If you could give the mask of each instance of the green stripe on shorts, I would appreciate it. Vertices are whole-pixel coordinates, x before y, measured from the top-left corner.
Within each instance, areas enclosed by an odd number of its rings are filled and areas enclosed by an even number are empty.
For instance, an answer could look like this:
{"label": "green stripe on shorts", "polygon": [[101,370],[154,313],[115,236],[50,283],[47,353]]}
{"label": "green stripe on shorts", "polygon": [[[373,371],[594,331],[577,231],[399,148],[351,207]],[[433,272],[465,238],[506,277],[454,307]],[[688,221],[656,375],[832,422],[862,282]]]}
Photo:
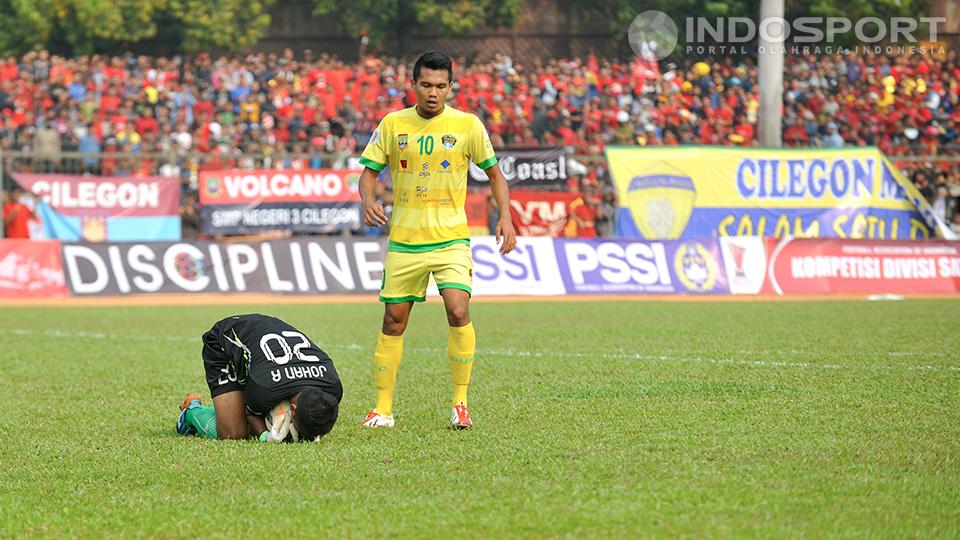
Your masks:
{"label": "green stripe on shorts", "polygon": [[409,253],[423,253],[433,251],[460,244],[470,246],[470,239],[455,239],[453,240],[443,241],[435,243],[423,244],[405,244],[393,241],[388,241],[388,251],[392,252]]}
{"label": "green stripe on shorts", "polygon": [[471,287],[463,284],[455,283],[446,283],[442,285],[438,284],[438,290],[442,291],[444,289],[455,289],[462,290],[466,292],[472,296],[472,291]]}
{"label": "green stripe on shorts", "polygon": [[387,298],[381,295],[379,299],[381,302],[390,304],[410,302],[424,302],[426,297],[410,296],[394,298]]}

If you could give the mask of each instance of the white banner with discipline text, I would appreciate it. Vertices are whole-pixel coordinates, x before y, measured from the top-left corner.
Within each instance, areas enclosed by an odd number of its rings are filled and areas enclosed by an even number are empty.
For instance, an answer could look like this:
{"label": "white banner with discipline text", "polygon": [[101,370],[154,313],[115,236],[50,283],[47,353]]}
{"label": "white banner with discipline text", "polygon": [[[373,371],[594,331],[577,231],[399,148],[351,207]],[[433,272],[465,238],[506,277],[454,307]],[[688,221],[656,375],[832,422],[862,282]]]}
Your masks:
{"label": "white banner with discipline text", "polygon": [[64,243],[62,247],[63,265],[70,291],[75,295],[112,295],[133,293],[234,292],[249,292],[299,294],[334,294],[371,293],[379,290],[383,268],[385,241],[381,239],[367,240],[324,238],[311,239],[221,243],[201,242],[105,244],[80,244]]}

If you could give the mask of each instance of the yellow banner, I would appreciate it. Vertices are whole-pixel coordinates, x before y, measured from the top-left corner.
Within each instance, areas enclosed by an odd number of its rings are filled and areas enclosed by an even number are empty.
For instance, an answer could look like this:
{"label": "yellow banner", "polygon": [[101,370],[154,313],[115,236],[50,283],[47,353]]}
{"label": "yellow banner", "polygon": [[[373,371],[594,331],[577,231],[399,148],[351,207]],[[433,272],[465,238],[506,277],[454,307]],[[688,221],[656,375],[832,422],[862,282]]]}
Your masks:
{"label": "yellow banner", "polygon": [[949,229],[934,217],[929,205],[906,178],[875,147],[840,149],[789,149],[687,146],[683,147],[609,147],[606,152],[612,178],[617,188],[621,207],[617,228],[619,235],[655,239],[668,239],[733,235],[792,236],[907,239],[949,234]]}

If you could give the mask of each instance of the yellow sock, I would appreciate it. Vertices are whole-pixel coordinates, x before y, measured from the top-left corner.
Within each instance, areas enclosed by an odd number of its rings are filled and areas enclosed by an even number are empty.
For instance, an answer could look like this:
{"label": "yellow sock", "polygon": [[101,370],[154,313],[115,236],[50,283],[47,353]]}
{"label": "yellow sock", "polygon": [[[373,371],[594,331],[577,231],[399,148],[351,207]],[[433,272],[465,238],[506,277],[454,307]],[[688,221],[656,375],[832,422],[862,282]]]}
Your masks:
{"label": "yellow sock", "polygon": [[386,335],[381,332],[378,336],[374,358],[374,368],[373,372],[376,389],[377,400],[375,411],[380,414],[387,416],[392,416],[392,407],[397,373],[403,356],[403,336],[392,336]]}
{"label": "yellow sock", "polygon": [[448,339],[448,357],[454,389],[453,396],[453,405],[462,402],[467,404],[467,392],[473,366],[476,343],[476,335],[472,322],[462,327],[450,327]]}

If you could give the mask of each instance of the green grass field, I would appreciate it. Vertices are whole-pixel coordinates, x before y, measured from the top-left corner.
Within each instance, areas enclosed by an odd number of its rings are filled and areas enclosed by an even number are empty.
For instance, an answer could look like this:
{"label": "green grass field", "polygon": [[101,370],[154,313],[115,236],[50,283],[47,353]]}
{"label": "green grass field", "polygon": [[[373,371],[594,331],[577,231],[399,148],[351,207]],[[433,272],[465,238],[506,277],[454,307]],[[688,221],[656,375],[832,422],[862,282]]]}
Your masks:
{"label": "green grass field", "polygon": [[[217,307],[0,308],[0,459],[0,537],[297,537],[406,538],[824,537],[945,538],[960,535],[960,301],[705,302],[477,303],[471,308],[479,336],[478,358],[471,388],[471,410],[478,427],[468,432],[449,432],[445,318],[436,299],[414,310],[398,384],[395,429],[372,431],[356,427],[374,400],[370,358],[381,313],[379,304]],[[273,313],[300,328],[333,356],[346,388],[339,424],[321,444],[277,445],[182,438],[173,434],[178,402],[190,390],[209,395],[203,382],[199,336],[220,317],[239,312]]]}

